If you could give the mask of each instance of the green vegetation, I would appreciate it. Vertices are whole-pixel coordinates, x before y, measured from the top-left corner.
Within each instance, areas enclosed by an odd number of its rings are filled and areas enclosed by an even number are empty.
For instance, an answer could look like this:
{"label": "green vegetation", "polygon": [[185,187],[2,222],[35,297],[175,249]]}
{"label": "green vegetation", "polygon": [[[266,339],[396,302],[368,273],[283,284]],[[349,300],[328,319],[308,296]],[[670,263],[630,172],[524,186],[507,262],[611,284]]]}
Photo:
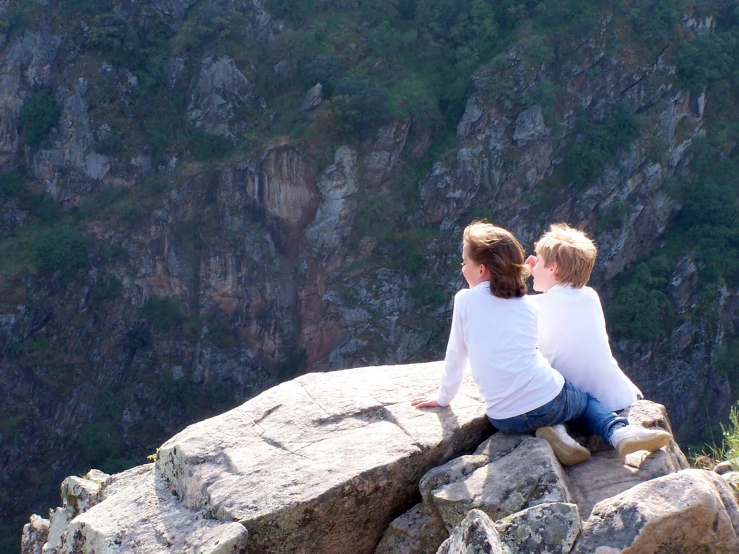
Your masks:
{"label": "green vegetation", "polygon": [[61,114],[57,108],[51,91],[47,89],[39,89],[25,101],[21,113],[20,120],[24,130],[26,144],[35,148],[40,146],[50,128],[57,125]]}
{"label": "green vegetation", "polygon": [[179,300],[169,297],[160,297],[153,294],[145,301],[141,311],[142,316],[146,319],[154,330],[162,332],[168,332],[174,327],[182,324],[184,320]]}
{"label": "green vegetation", "polygon": [[671,303],[667,295],[663,292],[666,287],[670,268],[665,257],[655,257],[648,262],[638,264],[625,284],[619,288],[615,299],[608,305],[607,312],[610,331],[614,337],[626,337],[641,340],[653,340],[663,336],[666,331],[671,328],[668,318],[671,313]]}
{"label": "green vegetation", "polygon": [[579,188],[583,188],[601,177],[606,163],[611,160],[628,146],[630,142],[639,135],[639,125],[636,118],[624,104],[618,104],[609,119],[603,124],[595,124],[582,117],[578,119],[574,144],[566,153],[562,169],[566,179],[574,181]]}
{"label": "green vegetation", "polygon": [[739,398],[739,337],[735,337],[726,342],[722,352],[715,365],[719,372],[725,376],[729,382],[733,397]]}
{"label": "green vegetation", "polygon": [[87,241],[81,234],[76,231],[68,229],[50,229],[40,235],[35,245],[34,262],[37,269],[46,272],[54,272],[59,271],[66,276],[86,264],[87,256]]}
{"label": "green vegetation", "polygon": [[711,469],[717,464],[725,461],[729,461],[734,471],[739,471],[739,405],[736,405],[731,408],[727,425],[721,424],[720,428],[721,432],[721,442],[718,444],[714,442],[705,446],[703,449],[693,453],[689,457],[692,465],[701,469]]}

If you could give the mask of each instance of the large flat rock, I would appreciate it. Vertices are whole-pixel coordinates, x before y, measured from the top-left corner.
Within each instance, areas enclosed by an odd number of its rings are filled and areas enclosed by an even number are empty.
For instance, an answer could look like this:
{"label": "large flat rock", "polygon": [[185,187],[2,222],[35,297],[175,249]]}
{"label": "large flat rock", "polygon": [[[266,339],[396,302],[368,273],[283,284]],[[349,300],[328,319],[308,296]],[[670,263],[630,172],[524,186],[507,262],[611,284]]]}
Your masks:
{"label": "large flat rock", "polygon": [[372,553],[389,522],[418,497],[417,482],[428,469],[475,448],[490,431],[476,387],[468,376],[451,407],[417,410],[410,405],[411,398],[432,394],[439,384],[442,362],[356,369],[337,372],[308,374],[269,390],[230,412],[188,427],[159,448],[156,471],[167,478],[186,507],[222,521],[238,521],[249,531],[248,550],[255,553]]}

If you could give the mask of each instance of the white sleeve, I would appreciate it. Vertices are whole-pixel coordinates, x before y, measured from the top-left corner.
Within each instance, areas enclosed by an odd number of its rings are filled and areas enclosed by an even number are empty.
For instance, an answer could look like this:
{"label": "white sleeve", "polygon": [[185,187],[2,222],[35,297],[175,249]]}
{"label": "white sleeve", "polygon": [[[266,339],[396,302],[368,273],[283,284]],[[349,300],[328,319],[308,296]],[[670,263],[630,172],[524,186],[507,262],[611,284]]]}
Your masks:
{"label": "white sleeve", "polygon": [[444,367],[441,380],[441,385],[436,400],[441,406],[447,406],[458,392],[463,378],[464,370],[468,361],[468,355],[463,332],[462,310],[460,306],[460,295],[458,294],[455,298],[450,335],[446,352]]}
{"label": "white sleeve", "polygon": [[533,295],[527,295],[527,297],[530,301],[530,305],[534,308],[533,309],[536,319],[537,343],[536,345],[538,349],[541,349],[541,334],[542,336],[541,327],[542,318],[541,313],[541,299],[546,293],[541,294]]}

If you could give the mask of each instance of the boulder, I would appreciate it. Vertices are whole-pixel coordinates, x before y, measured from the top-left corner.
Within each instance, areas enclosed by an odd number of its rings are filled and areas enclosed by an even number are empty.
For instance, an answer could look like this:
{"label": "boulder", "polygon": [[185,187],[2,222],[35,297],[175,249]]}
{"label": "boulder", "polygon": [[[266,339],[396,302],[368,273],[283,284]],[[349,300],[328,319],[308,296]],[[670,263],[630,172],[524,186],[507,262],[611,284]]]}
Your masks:
{"label": "boulder", "polygon": [[739,552],[739,507],[730,488],[720,476],[708,471],[689,469],[640,484],[616,496],[602,501],[595,506],[590,517],[583,525],[583,529],[571,554],[599,553],[634,552]]}
{"label": "boulder", "polygon": [[323,85],[319,83],[309,89],[305,96],[302,104],[300,110],[306,112],[311,111],[321,105],[323,101]]}
{"label": "boulder", "polygon": [[739,472],[735,471],[723,473],[722,472],[721,476],[727,483],[730,487],[734,495],[735,499],[739,502]]}
{"label": "boulder", "polygon": [[480,509],[495,521],[535,505],[554,502],[570,502],[570,495],[567,488],[567,479],[549,444],[544,440],[532,437],[525,437],[514,451],[490,463],[477,469],[462,479],[432,491],[433,502],[449,530],[458,525],[472,508]]}
{"label": "boulder", "polygon": [[442,542],[448,537],[448,533],[443,525],[438,524],[425,510],[423,504],[419,503],[391,523],[375,551],[375,554],[434,554]]}
{"label": "boulder", "polygon": [[[602,500],[616,495],[638,484],[691,467],[677,444],[673,441],[658,451],[651,453],[639,451],[621,458],[610,446],[600,447],[598,437],[591,437],[590,449],[597,451],[588,462],[568,467],[566,471],[573,500],[578,506],[582,517],[586,519],[595,505]],[[646,400],[639,400],[621,413],[633,425],[661,429],[672,432],[666,409],[662,405]]]}
{"label": "boulder", "polygon": [[530,553],[539,552],[551,554],[566,554],[570,552],[581,529],[580,515],[576,505],[565,503],[550,503],[535,506],[522,511],[495,522],[495,527],[501,537],[502,542],[509,548],[512,553]]}
{"label": "boulder", "polygon": [[713,467],[712,471],[720,475],[735,471],[735,467],[738,465],[738,461],[735,459],[733,460],[729,460],[723,461],[717,464]]}
{"label": "boulder", "polygon": [[35,514],[32,515],[29,523],[24,526],[21,541],[21,554],[42,554],[42,550],[43,546],[47,541],[49,533],[49,521]]}
{"label": "boulder", "polygon": [[191,426],[165,443],[158,452],[157,471],[167,478],[186,507],[222,521],[239,521],[249,532],[249,552],[270,553],[274,552],[373,553],[390,521],[417,495],[417,482],[428,469],[473,448],[490,432],[475,385],[469,378],[450,408],[418,410],[410,406],[410,399],[432,393],[438,386],[442,363],[403,366],[367,368],[306,375],[269,390],[230,412]]}
{"label": "boulder", "polygon": [[459,481],[477,469],[490,463],[490,459],[484,455],[466,455],[454,459],[438,467],[432,469],[422,477],[419,483],[419,488],[421,493],[422,499],[428,513],[431,514],[440,526],[444,528],[444,521],[434,501],[434,491],[446,485]]}
{"label": "boulder", "polygon": [[198,512],[184,509],[164,479],[154,471],[152,463],[116,475],[102,492],[104,500],[72,519],[56,541],[47,543],[43,550],[44,554],[75,554],[79,552],[102,553],[160,554],[176,552],[181,553],[235,554],[245,552],[247,535],[246,529],[237,522],[222,522],[207,518]]}
{"label": "boulder", "polygon": [[472,509],[467,515],[453,533],[439,548],[437,554],[474,554],[478,553],[495,554],[512,554],[507,546],[503,544],[500,537],[491,519],[483,511]]}
{"label": "boulder", "polygon": [[101,500],[104,486],[111,481],[110,476],[98,470],[92,470],[82,478],[74,476],[67,477],[62,483],[61,488],[61,495],[64,507],[70,510],[72,516],[86,511]]}

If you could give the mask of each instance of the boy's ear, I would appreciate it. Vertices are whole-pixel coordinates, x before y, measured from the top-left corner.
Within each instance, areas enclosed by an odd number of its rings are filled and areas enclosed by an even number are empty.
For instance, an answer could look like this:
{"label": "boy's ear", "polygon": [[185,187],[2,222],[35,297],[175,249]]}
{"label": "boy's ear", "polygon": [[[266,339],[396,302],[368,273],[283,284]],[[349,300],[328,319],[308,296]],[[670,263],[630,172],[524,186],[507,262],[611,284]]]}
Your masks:
{"label": "boy's ear", "polygon": [[555,278],[558,272],[558,265],[556,261],[552,261],[549,268],[551,270]]}

